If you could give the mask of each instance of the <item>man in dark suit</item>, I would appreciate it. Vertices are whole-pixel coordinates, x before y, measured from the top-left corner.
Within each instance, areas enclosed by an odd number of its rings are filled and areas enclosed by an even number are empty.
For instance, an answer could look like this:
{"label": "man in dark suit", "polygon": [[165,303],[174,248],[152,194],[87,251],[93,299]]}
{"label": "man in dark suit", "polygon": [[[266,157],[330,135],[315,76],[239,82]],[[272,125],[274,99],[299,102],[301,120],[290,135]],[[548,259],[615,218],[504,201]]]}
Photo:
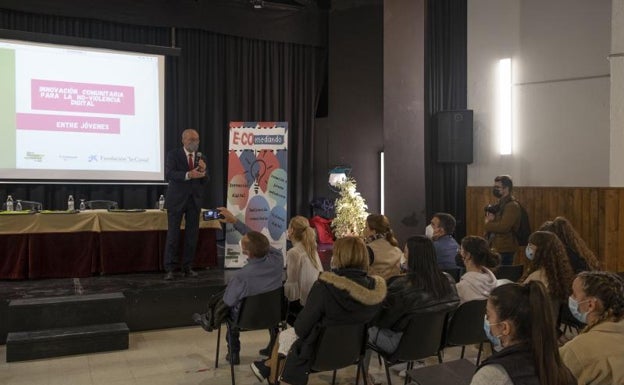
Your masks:
{"label": "man in dark suit", "polygon": [[197,274],[191,267],[195,253],[199,229],[199,219],[205,187],[209,179],[206,170],[206,165],[203,159],[198,155],[199,135],[195,129],[185,129],[182,134],[182,141],[183,147],[172,150],[168,152],[165,163],[165,177],[168,182],[168,187],[166,201],[166,206],[168,218],[168,226],[164,260],[164,266],[166,271],[165,280],[170,280],[174,278],[173,271],[178,261],[176,257],[179,241],[181,220],[185,216],[185,229],[184,252],[182,270],[184,276],[196,277]]}

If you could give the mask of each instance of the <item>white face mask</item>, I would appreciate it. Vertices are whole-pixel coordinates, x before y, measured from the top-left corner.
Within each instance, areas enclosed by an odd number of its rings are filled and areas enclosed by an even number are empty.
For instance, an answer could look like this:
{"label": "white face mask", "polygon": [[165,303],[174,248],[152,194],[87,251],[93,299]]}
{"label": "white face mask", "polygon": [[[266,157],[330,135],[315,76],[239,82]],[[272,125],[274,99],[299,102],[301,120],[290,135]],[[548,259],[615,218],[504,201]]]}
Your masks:
{"label": "white face mask", "polygon": [[430,239],[432,239],[434,235],[434,230],[431,224],[430,224],[426,226],[425,231],[425,236]]}

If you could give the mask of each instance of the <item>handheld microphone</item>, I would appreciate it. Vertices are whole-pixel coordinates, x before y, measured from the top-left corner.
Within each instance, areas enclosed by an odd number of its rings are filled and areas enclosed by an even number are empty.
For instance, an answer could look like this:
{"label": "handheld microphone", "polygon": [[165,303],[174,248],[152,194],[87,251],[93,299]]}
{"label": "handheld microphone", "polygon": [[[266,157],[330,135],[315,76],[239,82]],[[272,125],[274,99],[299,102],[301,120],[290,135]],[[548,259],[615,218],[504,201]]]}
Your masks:
{"label": "handheld microphone", "polygon": [[202,157],[202,153],[198,151],[195,154],[195,156],[194,163],[197,168],[198,164],[199,161]]}

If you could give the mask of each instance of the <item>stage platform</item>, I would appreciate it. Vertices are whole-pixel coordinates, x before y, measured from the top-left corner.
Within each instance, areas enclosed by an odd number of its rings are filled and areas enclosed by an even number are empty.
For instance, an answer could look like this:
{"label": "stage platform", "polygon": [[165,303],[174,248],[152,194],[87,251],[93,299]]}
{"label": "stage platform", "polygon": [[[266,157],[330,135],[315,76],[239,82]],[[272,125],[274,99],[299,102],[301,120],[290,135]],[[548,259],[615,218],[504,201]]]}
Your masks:
{"label": "stage platform", "polygon": [[76,297],[97,294],[122,293],[126,299],[126,324],[131,332],[194,325],[191,317],[194,312],[205,312],[207,301],[211,295],[224,289],[228,276],[237,270],[212,269],[208,270],[196,270],[199,275],[195,278],[182,278],[178,272],[174,281],[164,281],[162,272],[96,276],[85,278],[74,278],[10,281],[0,281],[0,344],[5,344],[10,327],[9,323],[9,304],[11,300],[27,300],[60,297]]}

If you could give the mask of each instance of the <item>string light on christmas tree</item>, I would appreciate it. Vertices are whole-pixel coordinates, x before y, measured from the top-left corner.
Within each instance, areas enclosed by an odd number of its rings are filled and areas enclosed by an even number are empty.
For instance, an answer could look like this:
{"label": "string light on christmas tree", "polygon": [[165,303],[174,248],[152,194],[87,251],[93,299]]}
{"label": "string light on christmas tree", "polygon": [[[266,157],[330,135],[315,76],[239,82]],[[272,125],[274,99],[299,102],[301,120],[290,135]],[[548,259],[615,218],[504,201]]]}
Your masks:
{"label": "string light on christmas tree", "polygon": [[336,200],[335,205],[335,212],[336,216],[333,220],[331,225],[334,231],[336,238],[341,238],[347,236],[362,236],[366,225],[366,219],[368,215],[367,206],[364,199],[359,192],[357,192],[356,182],[354,178],[348,178],[335,186],[338,188],[339,196]]}

